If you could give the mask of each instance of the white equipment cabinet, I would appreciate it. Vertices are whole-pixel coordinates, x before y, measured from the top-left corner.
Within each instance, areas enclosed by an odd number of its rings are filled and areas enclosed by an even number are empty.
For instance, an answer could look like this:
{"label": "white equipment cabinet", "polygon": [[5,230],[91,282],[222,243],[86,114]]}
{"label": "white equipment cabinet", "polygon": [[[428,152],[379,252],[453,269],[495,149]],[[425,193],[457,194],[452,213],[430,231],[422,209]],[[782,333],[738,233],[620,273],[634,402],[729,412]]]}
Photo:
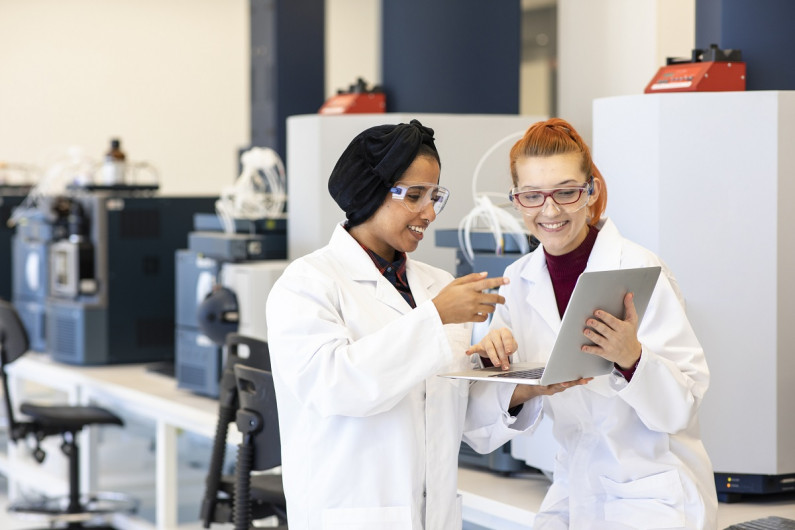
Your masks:
{"label": "white equipment cabinet", "polygon": [[722,500],[736,500],[735,493],[769,493],[795,488],[795,347],[791,331],[795,325],[795,117],[795,91],[760,91],[640,95],[599,99],[594,101],[594,160],[606,178],[609,195],[607,212],[625,236],[656,252],[671,267],[685,297],[691,322],[704,348],[711,374],[711,383],[700,413],[702,436],[716,472],[716,481]]}
{"label": "white equipment cabinet", "polygon": [[239,317],[238,334],[256,338],[267,342],[267,334],[265,308],[267,298],[273,286],[289,264],[288,260],[262,260],[264,261],[230,262],[222,264],[222,284],[234,292],[238,301],[239,311]]}

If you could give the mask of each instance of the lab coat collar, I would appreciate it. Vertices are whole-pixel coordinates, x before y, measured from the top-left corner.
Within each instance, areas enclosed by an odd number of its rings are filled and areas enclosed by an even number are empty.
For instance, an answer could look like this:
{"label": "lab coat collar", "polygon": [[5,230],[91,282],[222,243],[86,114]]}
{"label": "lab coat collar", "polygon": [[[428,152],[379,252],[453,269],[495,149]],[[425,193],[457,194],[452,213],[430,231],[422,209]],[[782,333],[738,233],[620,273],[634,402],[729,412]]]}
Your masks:
{"label": "lab coat collar", "polygon": [[331,238],[330,243],[331,250],[337,257],[340,262],[345,264],[348,273],[354,281],[378,281],[382,276],[374,266],[372,260],[361,246],[349,233],[344,227],[342,222],[336,226]]}
{"label": "lab coat collar", "polygon": [[599,232],[585,269],[587,271],[615,270],[620,268],[623,248],[623,240],[615,224],[608,218],[603,218],[597,225]]}
{"label": "lab coat collar", "polygon": [[[397,290],[378,270],[374,265],[372,260],[361,246],[340,223],[335,228],[330,241],[330,246],[340,262],[345,263],[347,271],[353,281],[364,283],[372,283],[374,287],[376,300],[389,306],[403,314],[409,312],[412,308]],[[428,288],[433,284],[432,280],[419,277],[411,259],[407,254],[407,279],[412,291],[416,306],[428,299]]]}
{"label": "lab coat collar", "polygon": [[[558,312],[553,286],[547,268],[546,259],[542,247],[538,247],[530,256],[520,275],[523,281],[528,282],[526,302],[533,308],[556,333],[560,331],[561,318]],[[622,239],[615,224],[607,218],[603,218],[597,225],[599,233],[586,265],[586,271],[605,270],[611,270],[620,268],[622,251],[617,250],[623,248]]]}
{"label": "lab coat collar", "polygon": [[407,278],[416,307],[420,305],[429,299],[429,293],[438,291],[439,289],[434,290],[435,279],[426,274],[422,274],[418,269],[411,257],[407,254],[407,265],[406,263]]}
{"label": "lab coat collar", "polygon": [[530,256],[520,274],[522,281],[528,283],[526,302],[534,311],[538,313],[555,333],[559,331],[561,323],[560,315],[558,314],[554,291],[548,271],[546,261],[543,251],[540,246]]}

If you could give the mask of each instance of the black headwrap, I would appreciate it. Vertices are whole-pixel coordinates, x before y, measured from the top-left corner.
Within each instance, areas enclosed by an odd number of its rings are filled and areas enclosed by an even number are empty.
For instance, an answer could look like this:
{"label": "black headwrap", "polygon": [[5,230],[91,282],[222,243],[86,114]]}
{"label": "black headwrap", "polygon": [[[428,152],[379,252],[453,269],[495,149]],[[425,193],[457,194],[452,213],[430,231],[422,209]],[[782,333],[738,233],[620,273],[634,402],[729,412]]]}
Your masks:
{"label": "black headwrap", "polygon": [[410,124],[386,125],[375,126],[364,131],[355,137],[342,154],[331,173],[328,184],[329,193],[345,213],[350,227],[360,224],[370,218],[383,202],[387,192],[398,180],[415,159],[421,145],[427,145],[436,152],[432,129],[425,127],[417,120],[411,120]]}

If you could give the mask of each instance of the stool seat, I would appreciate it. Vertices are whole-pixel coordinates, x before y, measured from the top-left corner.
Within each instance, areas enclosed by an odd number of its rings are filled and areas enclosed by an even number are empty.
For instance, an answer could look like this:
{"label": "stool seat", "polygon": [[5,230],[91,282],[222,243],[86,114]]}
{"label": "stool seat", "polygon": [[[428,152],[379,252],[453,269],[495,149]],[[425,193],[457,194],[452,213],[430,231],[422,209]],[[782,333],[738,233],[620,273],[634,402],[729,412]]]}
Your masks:
{"label": "stool seat", "polygon": [[118,494],[84,494],[80,492],[80,452],[77,441],[79,432],[90,425],[125,425],[120,417],[106,409],[96,406],[19,404],[19,411],[29,418],[24,421],[17,421],[9,387],[6,366],[28,352],[29,344],[27,333],[18,314],[12,304],[0,298],[0,380],[11,441],[16,443],[32,437],[36,440],[32,455],[38,463],[44,462],[46,455],[41,443],[49,436],[61,436],[63,441],[60,447],[68,462],[68,493],[66,497],[45,499],[31,503],[14,504],[8,509],[14,513],[43,515],[52,522],[66,522],[68,530],[76,530],[84,528],[113,530],[111,525],[96,526],[93,522],[97,517],[110,515],[119,511],[134,511],[137,507],[137,501],[131,497]]}
{"label": "stool seat", "polygon": [[88,425],[123,425],[122,419],[106,409],[95,406],[38,405],[29,403],[21,403],[20,411],[34,420],[37,424],[47,428],[58,428],[64,430],[76,432]]}

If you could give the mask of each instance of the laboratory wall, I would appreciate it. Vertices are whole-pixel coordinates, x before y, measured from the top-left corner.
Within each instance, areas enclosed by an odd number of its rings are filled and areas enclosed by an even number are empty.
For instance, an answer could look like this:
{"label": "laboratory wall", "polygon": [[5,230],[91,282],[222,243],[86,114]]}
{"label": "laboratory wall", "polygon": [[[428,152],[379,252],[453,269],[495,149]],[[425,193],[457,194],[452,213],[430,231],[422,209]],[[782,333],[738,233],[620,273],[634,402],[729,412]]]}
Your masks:
{"label": "laboratory wall", "polygon": [[504,0],[500,2],[485,4],[479,0],[437,0],[433,3],[422,0],[401,0],[401,2],[383,2],[382,47],[382,73],[389,112],[411,112],[465,114],[519,114],[519,79],[522,42],[521,36],[522,14],[519,0]]}
{"label": "laboratory wall", "polygon": [[47,166],[71,146],[80,146],[91,157],[100,158],[108,149],[110,138],[119,137],[130,161],[148,161],[157,167],[161,176],[161,191],[165,194],[217,194],[222,186],[232,183],[238,170],[238,149],[248,145],[250,133],[249,74],[250,63],[249,1],[241,0],[0,0],[0,160],[17,161]]}
{"label": "laboratory wall", "polygon": [[602,97],[641,94],[649,81],[668,57],[690,57],[695,42],[695,0],[558,0],[558,115],[569,120],[582,135],[587,142],[591,142],[593,100]]}
{"label": "laboratory wall", "polygon": [[755,91],[770,90],[795,90],[795,59],[789,51],[795,46],[795,34],[792,30],[792,22],[795,17],[795,3],[781,0],[756,0],[752,2],[741,0],[698,0],[696,8],[696,43],[698,48],[706,48],[715,43],[722,49],[737,49],[741,51],[743,60],[747,65],[747,76],[746,89]]}
{"label": "laboratory wall", "polygon": [[[72,145],[82,146],[89,155],[101,157],[111,137],[119,136],[130,160],[152,162],[161,172],[161,190],[166,194],[215,194],[234,179],[238,170],[238,151],[250,142],[250,67],[249,2],[245,0],[114,0],[0,0],[0,151],[0,158],[45,165]],[[598,97],[639,93],[667,56],[688,56],[694,45],[694,0],[557,0],[557,115],[570,119],[588,141],[591,137],[591,104]],[[329,95],[363,77],[372,84],[382,82],[381,32],[382,0],[326,0],[325,92]],[[522,0],[523,9],[549,5],[549,0]]]}
{"label": "laboratory wall", "polygon": [[[592,105],[594,99],[609,96],[640,94],[659,67],[664,65],[667,57],[690,57],[695,41],[695,0],[524,0],[520,3],[525,11],[557,4],[557,60],[555,64],[557,77],[555,85],[556,114],[571,121],[587,140],[591,141]],[[326,89],[329,94],[351,82],[354,77],[361,75],[374,83],[381,83],[383,70],[379,27],[382,22],[381,0],[327,0],[327,25],[326,52],[327,78]],[[551,75],[534,63],[523,63],[520,68],[524,70],[520,90],[520,113],[538,114],[541,109],[537,103],[537,94],[526,94],[537,89],[529,87],[527,81],[533,71],[540,76]],[[549,86],[545,79],[541,85]]]}
{"label": "laboratory wall", "polygon": [[326,0],[325,51],[326,70],[325,91],[327,97],[335,94],[340,89],[346,89],[360,77],[371,85],[381,81],[381,0]]}

